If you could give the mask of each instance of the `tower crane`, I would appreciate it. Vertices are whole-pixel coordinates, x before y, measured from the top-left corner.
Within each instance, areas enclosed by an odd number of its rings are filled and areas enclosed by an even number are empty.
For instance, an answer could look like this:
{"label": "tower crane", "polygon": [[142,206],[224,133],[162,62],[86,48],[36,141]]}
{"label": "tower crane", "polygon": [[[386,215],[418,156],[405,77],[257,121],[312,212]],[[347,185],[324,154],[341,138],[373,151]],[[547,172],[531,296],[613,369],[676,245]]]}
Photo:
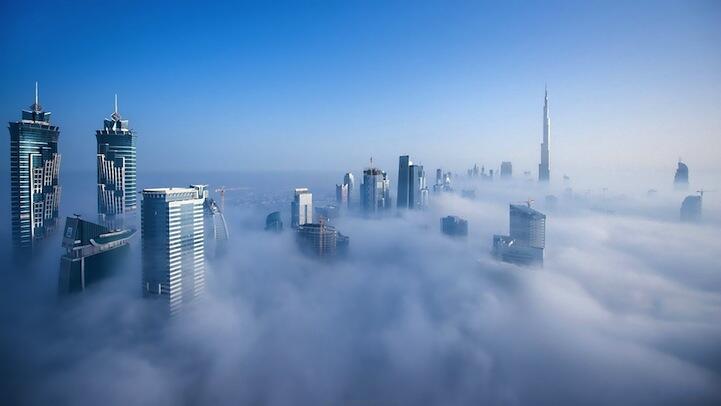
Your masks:
{"label": "tower crane", "polygon": [[215,192],[220,194],[221,200],[221,212],[224,212],[224,204],[225,192],[230,191],[246,190],[249,188],[243,187],[228,187],[222,186],[216,189],[215,188]]}

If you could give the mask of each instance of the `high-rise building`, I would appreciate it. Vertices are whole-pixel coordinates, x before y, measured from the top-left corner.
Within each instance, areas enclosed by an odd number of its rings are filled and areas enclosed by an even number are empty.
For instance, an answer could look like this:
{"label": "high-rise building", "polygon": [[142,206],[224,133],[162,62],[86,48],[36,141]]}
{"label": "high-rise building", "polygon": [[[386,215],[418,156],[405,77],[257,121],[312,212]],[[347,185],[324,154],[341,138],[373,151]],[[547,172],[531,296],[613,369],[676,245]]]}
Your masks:
{"label": "high-rise building", "polygon": [[11,210],[11,233],[13,245],[17,248],[32,248],[35,242],[44,238],[57,227],[61,189],[58,181],[61,156],[58,152],[59,127],[50,123],[51,112],[45,112],[39,103],[37,82],[35,92],[35,101],[28,110],[22,110],[20,121],[9,122],[10,142],[10,188]]}
{"label": "high-rise building", "polygon": [[355,184],[354,175],[350,172],[349,172],[344,175],[343,185],[347,186],[347,208],[350,208],[352,203],[353,197],[353,192],[355,189]]}
{"label": "high-rise building", "polygon": [[409,202],[410,174],[410,167],[412,164],[408,155],[403,155],[399,157],[399,161],[397,193],[396,200],[398,208],[408,208]]}
{"label": "high-rise building", "polygon": [[454,237],[464,237],[468,235],[468,221],[456,216],[448,216],[441,219],[441,230],[443,234]]}
{"label": "high-rise building", "polygon": [[203,206],[204,202],[202,191],[197,188],[156,188],[143,190],[143,197],[141,209],[142,231],[142,281],[144,297],[151,297],[161,299],[171,315],[175,314],[185,305],[190,303],[204,291],[204,210]]}
{"label": "high-rise building", "polygon": [[84,291],[87,286],[102,279],[110,274],[120,265],[119,256],[127,252],[129,240],[137,231],[133,229],[120,229],[112,230],[104,226],[86,221],[76,217],[67,217],[63,236],[62,245],[66,252],[61,258],[59,285],[59,293],[67,293]]}
{"label": "high-rise building", "polygon": [[363,181],[360,192],[361,198],[361,207],[366,214],[371,214],[386,210],[391,207],[390,186],[386,173],[378,168],[371,167],[363,170]]}
{"label": "high-rise building", "polygon": [[546,216],[529,206],[510,204],[510,236],[496,235],[493,236],[493,252],[495,256],[503,261],[525,265],[529,265],[533,264],[542,265],[543,263],[545,244],[545,230]]}
{"label": "high-rise building", "polygon": [[696,222],[701,220],[702,210],[702,194],[698,195],[692,195],[685,197],[682,203],[680,211],[680,217],[681,221],[688,222]]}
{"label": "high-rise building", "polygon": [[438,168],[436,171],[436,181],[435,185],[442,185],[443,183],[443,173],[441,168]]}
{"label": "high-rise building", "polygon": [[415,165],[410,161],[409,156],[405,155],[399,157],[399,175],[397,201],[397,207],[414,209],[424,207],[427,201],[427,192],[425,173],[422,165]]}
{"label": "high-rise building", "polygon": [[501,164],[500,171],[500,175],[501,179],[508,179],[512,177],[512,163],[508,161],[503,161]]}
{"label": "high-rise building", "polygon": [[214,199],[209,196],[208,185],[190,185],[189,188],[196,189],[203,200],[204,226],[204,235],[205,251],[204,253],[207,258],[212,258],[224,253],[227,247],[229,236],[229,230],[223,213],[220,207]]}
{"label": "high-rise building", "polygon": [[283,224],[280,211],[276,211],[271,213],[266,217],[265,228],[266,231],[270,231],[279,232],[283,230]]}
{"label": "high-rise building", "polygon": [[548,182],[550,179],[550,121],[548,101],[548,93],[546,88],[545,92],[543,114],[543,138],[541,146],[541,162],[539,166],[538,180],[541,182]]}
{"label": "high-rise building", "polygon": [[345,184],[336,185],[336,201],[339,207],[347,208],[349,205],[349,185]]}
{"label": "high-rise building", "polygon": [[689,170],[687,165],[680,160],[679,159],[677,168],[674,177],[674,185],[676,189],[685,189],[688,187],[689,179]]}
{"label": "high-rise building", "polygon": [[291,204],[291,227],[296,228],[300,225],[313,222],[313,216],[312,193],[306,188],[296,188],[294,192],[294,200]]}
{"label": "high-rise building", "polygon": [[314,255],[321,257],[333,257],[345,253],[349,244],[349,238],[341,234],[333,227],[322,221],[318,223],[308,223],[299,226],[297,230],[297,242],[302,251]]}
{"label": "high-rise building", "polygon": [[97,149],[97,186],[98,212],[102,215],[112,216],[136,211],[137,207],[136,178],[136,136],[128,126],[129,122],[121,118],[118,109],[117,94],[115,98],[114,110],[109,119],[104,120],[103,129],[96,131]]}

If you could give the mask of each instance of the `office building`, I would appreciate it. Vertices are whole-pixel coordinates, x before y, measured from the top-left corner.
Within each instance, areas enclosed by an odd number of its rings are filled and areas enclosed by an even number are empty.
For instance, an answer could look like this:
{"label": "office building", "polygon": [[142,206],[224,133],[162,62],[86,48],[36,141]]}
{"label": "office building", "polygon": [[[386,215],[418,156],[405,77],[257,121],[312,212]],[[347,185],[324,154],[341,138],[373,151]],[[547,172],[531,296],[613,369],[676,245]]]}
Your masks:
{"label": "office building", "polygon": [[510,236],[496,235],[493,236],[493,253],[495,257],[504,261],[521,265],[543,265],[545,242],[545,230],[546,216],[536,210],[530,208],[530,205],[520,205],[510,204]]}
{"label": "office building", "polygon": [[347,251],[349,243],[349,238],[341,234],[333,227],[322,221],[318,223],[311,223],[300,225],[296,231],[297,233],[296,237],[298,245],[302,251],[308,254],[320,257],[334,257],[343,254]]}
{"label": "office building", "polygon": [[35,93],[35,101],[28,110],[22,110],[20,121],[9,122],[10,142],[10,163],[11,237],[14,248],[31,249],[37,241],[43,239],[57,227],[61,189],[58,181],[61,156],[58,152],[59,127],[50,123],[51,112],[45,112],[39,103],[38,88],[36,82]]}
{"label": "office building", "polygon": [[363,181],[360,192],[362,210],[367,214],[372,214],[384,211],[391,207],[390,186],[386,173],[377,168],[371,167],[363,170]]}
{"label": "office building", "polygon": [[409,202],[410,174],[410,167],[412,163],[410,160],[408,155],[399,156],[399,164],[397,184],[397,193],[396,200],[398,208],[408,208]]}
{"label": "office building", "polygon": [[702,210],[702,194],[698,195],[694,195],[686,196],[682,203],[680,211],[680,217],[681,221],[688,222],[697,222],[701,220]]}
{"label": "office building", "polygon": [[674,177],[674,185],[676,189],[684,190],[688,188],[689,178],[689,170],[687,165],[680,160],[679,159],[676,171]]}
{"label": "office building", "polygon": [[137,231],[130,229],[120,229],[112,230],[104,226],[83,220],[77,217],[67,217],[65,224],[62,245],[65,251],[61,258],[59,282],[59,293],[68,293],[84,291],[86,287],[110,275],[121,263],[120,258],[126,254],[129,241]]}
{"label": "office building", "polygon": [[265,223],[265,230],[268,231],[281,232],[283,229],[283,224],[280,211],[276,211],[267,215]]}
{"label": "office building", "polygon": [[306,188],[296,188],[294,192],[294,200],[291,204],[291,227],[296,228],[300,225],[313,222],[313,216],[312,193]]}
{"label": "office building", "polygon": [[136,137],[133,131],[129,129],[129,122],[121,118],[118,109],[117,94],[115,100],[114,111],[109,119],[104,120],[103,129],[96,131],[97,151],[97,190],[98,212],[104,216],[111,216],[137,211],[136,170]]}
{"label": "office building", "polygon": [[155,298],[162,302],[162,307],[172,315],[177,313],[182,307],[194,301],[204,290],[205,259],[204,254],[204,204],[203,191],[198,188],[159,188],[143,190],[143,198],[141,207],[142,233],[142,284],[144,297]]}
{"label": "office building", "polygon": [[405,155],[399,157],[399,175],[397,201],[397,207],[402,208],[417,209],[422,208],[426,205],[428,197],[428,190],[426,184],[426,179],[424,170],[422,165],[415,165],[410,161],[409,156]]}
{"label": "office building", "polygon": [[355,189],[355,182],[354,177],[352,173],[349,172],[345,174],[342,186],[343,186],[345,190],[345,206],[341,205],[340,207],[350,208],[352,203],[353,197],[353,192]]}
{"label": "office building", "polygon": [[550,121],[548,99],[548,94],[547,89],[545,91],[543,113],[543,137],[541,147],[541,160],[539,167],[538,178],[539,182],[548,182],[550,179]]}
{"label": "office building", "polygon": [[500,178],[503,179],[510,179],[512,176],[512,163],[508,161],[504,161],[501,163],[500,172]]}
{"label": "office building", "polygon": [[339,207],[349,208],[349,194],[350,190],[349,189],[349,185],[345,184],[336,185],[336,201]]}
{"label": "office building", "polygon": [[466,237],[468,234],[468,221],[456,216],[448,216],[441,219],[441,232],[446,235],[453,237]]}

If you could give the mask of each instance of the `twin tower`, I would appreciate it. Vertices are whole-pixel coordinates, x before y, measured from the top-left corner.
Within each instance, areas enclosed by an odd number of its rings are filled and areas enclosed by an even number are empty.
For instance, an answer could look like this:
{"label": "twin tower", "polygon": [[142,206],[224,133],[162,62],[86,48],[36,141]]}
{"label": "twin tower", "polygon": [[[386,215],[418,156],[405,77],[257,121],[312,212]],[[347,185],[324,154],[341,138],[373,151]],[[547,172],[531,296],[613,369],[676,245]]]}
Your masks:
{"label": "twin tower", "polygon": [[[19,121],[9,123],[10,141],[10,161],[11,235],[14,248],[31,249],[40,241],[44,239],[57,227],[61,192],[59,177],[61,155],[58,150],[60,128],[50,122],[51,113],[44,110],[39,101],[38,87],[36,82],[35,101],[27,110],[23,110]],[[136,136],[128,126],[128,120],[123,120],[118,112],[116,95],[114,111],[109,119],[104,120],[103,128],[96,131],[97,147],[97,207],[99,215],[110,216],[137,211],[136,160]]]}

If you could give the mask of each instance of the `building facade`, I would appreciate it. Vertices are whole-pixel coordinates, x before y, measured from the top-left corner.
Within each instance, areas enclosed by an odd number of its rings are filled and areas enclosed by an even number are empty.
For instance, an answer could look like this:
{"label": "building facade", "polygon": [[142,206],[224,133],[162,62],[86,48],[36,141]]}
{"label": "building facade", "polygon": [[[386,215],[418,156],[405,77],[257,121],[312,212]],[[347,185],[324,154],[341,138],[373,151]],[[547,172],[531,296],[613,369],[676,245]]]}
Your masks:
{"label": "building facade", "polygon": [[381,212],[391,208],[390,187],[389,181],[385,172],[377,168],[371,167],[363,171],[363,181],[360,192],[361,198],[361,207],[365,214],[372,214]]}
{"label": "building facade", "polygon": [[283,229],[283,224],[280,211],[276,211],[267,215],[265,222],[265,231],[281,232]]}
{"label": "building facade", "polygon": [[83,292],[87,286],[99,281],[113,272],[119,264],[118,256],[127,253],[128,243],[137,231],[133,229],[120,229],[112,230],[104,226],[83,220],[77,217],[68,217],[66,220],[62,243],[65,253],[61,257],[59,284],[60,293]]}
{"label": "building facade", "polygon": [[296,188],[294,192],[294,199],[291,205],[291,227],[296,228],[301,225],[313,222],[313,214],[312,193],[306,188]]}
{"label": "building facade", "polygon": [[311,223],[300,225],[296,231],[297,233],[296,238],[300,249],[305,253],[320,257],[334,257],[340,255],[345,254],[349,245],[349,237],[341,234],[332,226],[331,226],[322,221],[318,223]]}
{"label": "building facade", "polygon": [[447,216],[441,219],[441,232],[446,235],[453,237],[466,237],[468,234],[468,221],[456,216]]}
{"label": "building facade", "polygon": [[686,164],[679,160],[676,171],[674,177],[674,185],[676,189],[684,190],[688,188],[689,180],[689,170]]}
{"label": "building facade", "polygon": [[409,204],[410,173],[410,167],[412,164],[408,155],[399,156],[399,164],[397,184],[397,194],[396,196],[397,208],[408,208]]}
{"label": "building facade", "polygon": [[58,151],[59,127],[50,123],[51,112],[45,112],[39,103],[36,83],[35,103],[31,105],[29,110],[22,110],[20,121],[9,122],[10,142],[10,166],[11,236],[14,248],[31,249],[37,241],[43,239],[57,227],[61,189],[59,182],[59,172],[61,157]]}
{"label": "building facade", "polygon": [[104,120],[103,128],[96,131],[97,151],[97,190],[98,212],[102,215],[116,215],[137,211],[136,160],[136,137],[133,131],[128,128],[129,122],[122,119],[118,111],[117,98],[116,94],[114,111],[109,119]]}
{"label": "building facade", "polygon": [[510,179],[512,176],[512,163],[508,161],[504,161],[501,163],[500,172],[500,178],[503,179]]}
{"label": "building facade", "polygon": [[183,306],[192,302],[203,292],[205,283],[204,228],[204,200],[201,189],[193,188],[159,188],[143,190],[143,196],[141,212],[142,248],[142,285],[144,297],[162,299],[164,307],[173,315],[177,313]]}
{"label": "building facade", "polygon": [[506,262],[514,263],[522,265],[542,265],[544,260],[546,215],[525,205],[519,205],[511,204],[509,209],[510,221],[509,220],[510,235],[506,236],[500,235],[494,235],[493,240],[493,250],[494,256]]}
{"label": "building facade", "polygon": [[681,221],[688,222],[697,222],[701,220],[702,212],[702,195],[691,195],[685,197],[682,203],[680,210],[680,217]]}

